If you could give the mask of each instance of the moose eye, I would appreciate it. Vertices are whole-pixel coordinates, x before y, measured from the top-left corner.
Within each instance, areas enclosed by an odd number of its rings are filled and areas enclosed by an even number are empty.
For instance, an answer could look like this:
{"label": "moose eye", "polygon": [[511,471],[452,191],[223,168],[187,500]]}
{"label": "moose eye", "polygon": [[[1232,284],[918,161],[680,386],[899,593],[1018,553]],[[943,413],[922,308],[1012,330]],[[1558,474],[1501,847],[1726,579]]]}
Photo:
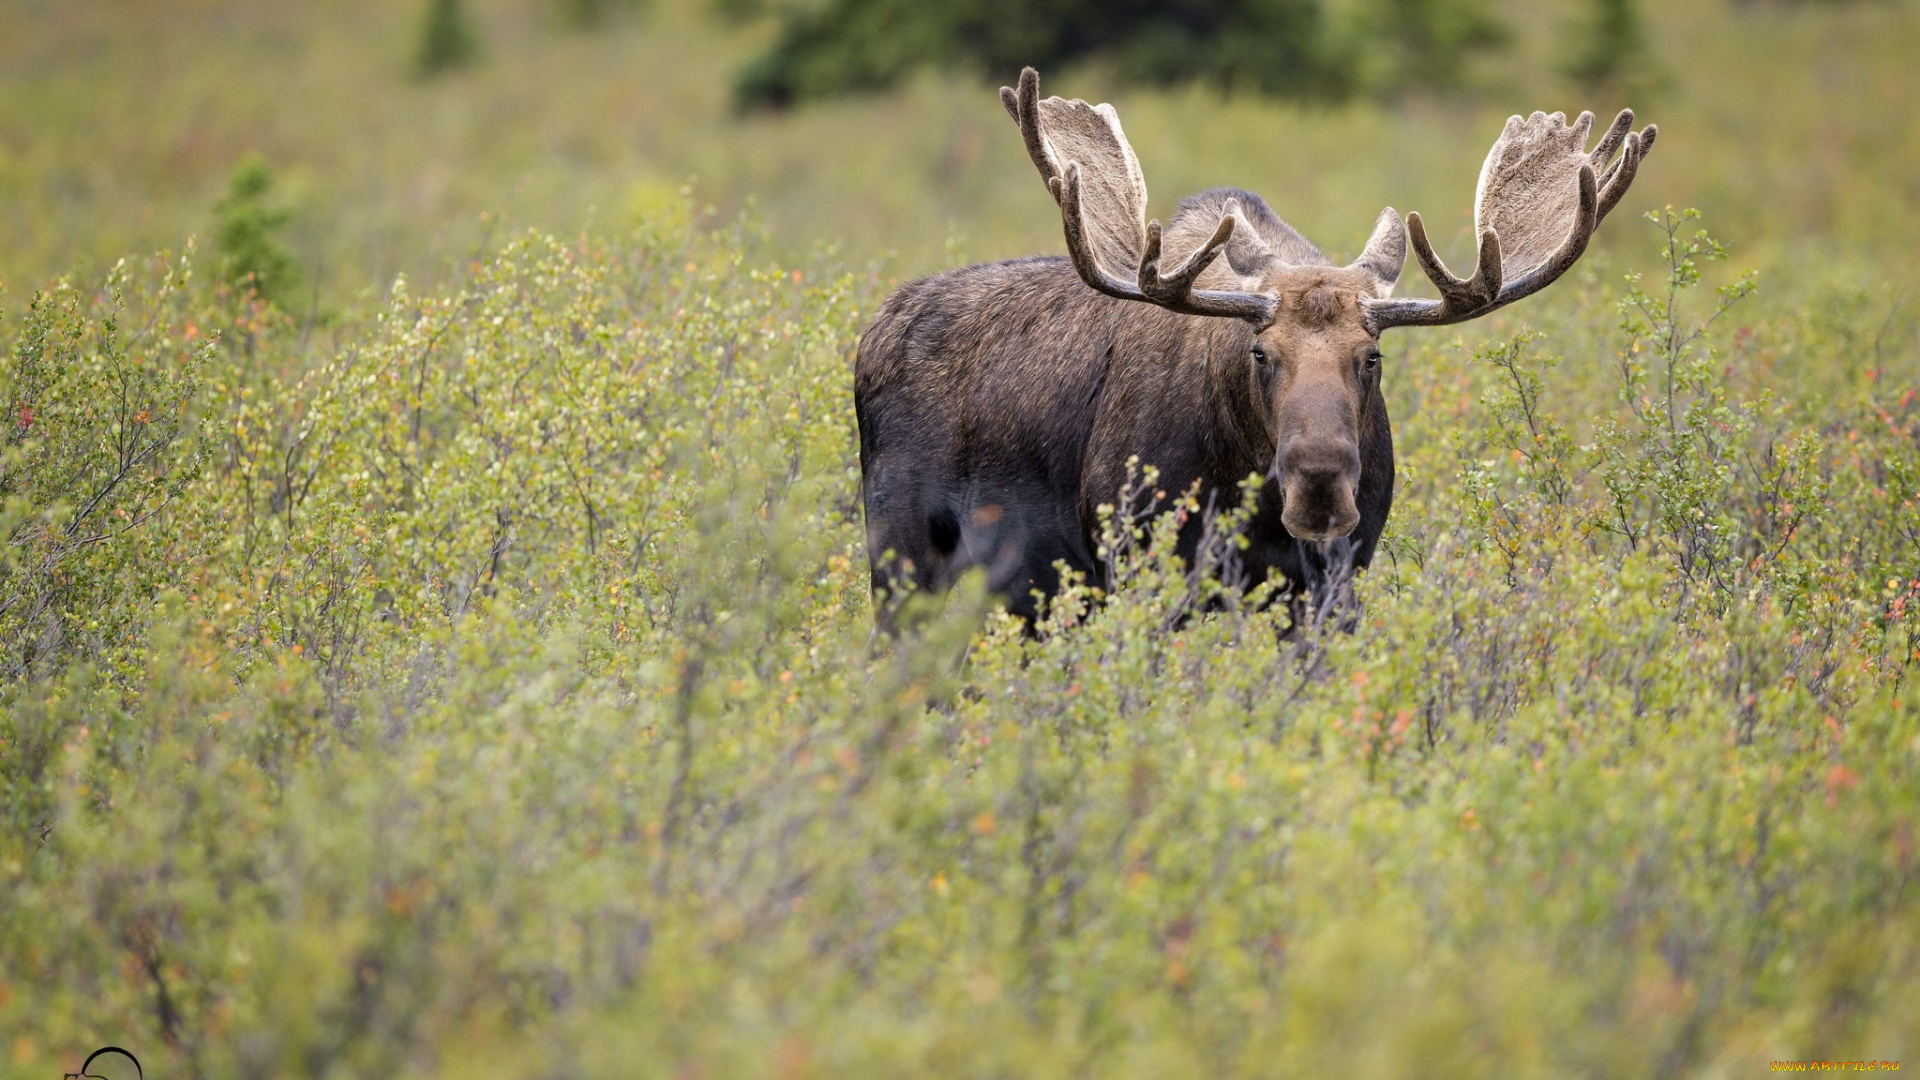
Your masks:
{"label": "moose eye", "polygon": [[1253,360],[1258,364],[1265,365],[1268,360],[1267,354],[1262,346],[1257,343],[1251,347],[1250,353]]}
{"label": "moose eye", "polygon": [[1382,354],[1377,351],[1369,351],[1363,359],[1365,369],[1370,373],[1377,370],[1382,358]]}

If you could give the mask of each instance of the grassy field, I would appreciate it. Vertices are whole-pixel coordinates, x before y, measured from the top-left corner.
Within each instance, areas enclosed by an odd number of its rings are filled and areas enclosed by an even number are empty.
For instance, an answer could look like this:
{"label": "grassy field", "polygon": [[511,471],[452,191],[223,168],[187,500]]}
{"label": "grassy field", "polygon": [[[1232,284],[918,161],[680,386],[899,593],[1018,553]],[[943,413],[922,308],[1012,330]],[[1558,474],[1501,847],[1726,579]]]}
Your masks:
{"label": "grassy field", "polygon": [[[0,531],[0,1077],[52,1077],[104,1043],[132,1048],[153,1076],[1303,1076],[1750,1076],[1781,1060],[1920,1062],[1920,427],[1919,12],[1910,4],[1668,4],[1657,9],[1659,147],[1582,266],[1548,293],[1467,329],[1390,335],[1385,383],[1401,455],[1397,504],[1356,632],[1279,638],[1285,614],[1250,603],[1182,619],[1215,585],[1123,528],[1112,596],[1070,591],[1029,638],[966,586],[900,642],[872,640],[850,394],[852,344],[893,281],[958,261],[1059,248],[1058,222],[991,91],[951,77],[786,116],[730,116],[728,72],[756,43],[674,3],[582,37],[523,3],[482,3],[485,62],[434,83],[410,77],[411,5],[27,3],[0,9]],[[1446,254],[1463,259],[1474,169],[1508,111],[1581,104],[1552,63],[1571,9],[1513,6],[1520,41],[1464,98],[1317,109],[1109,87],[1099,70],[1049,75],[1050,89],[1119,102],[1161,211],[1205,183],[1247,183],[1334,252],[1353,252],[1382,203],[1459,227]],[[248,151],[274,166],[304,289],[276,306],[217,281],[213,207]]]}

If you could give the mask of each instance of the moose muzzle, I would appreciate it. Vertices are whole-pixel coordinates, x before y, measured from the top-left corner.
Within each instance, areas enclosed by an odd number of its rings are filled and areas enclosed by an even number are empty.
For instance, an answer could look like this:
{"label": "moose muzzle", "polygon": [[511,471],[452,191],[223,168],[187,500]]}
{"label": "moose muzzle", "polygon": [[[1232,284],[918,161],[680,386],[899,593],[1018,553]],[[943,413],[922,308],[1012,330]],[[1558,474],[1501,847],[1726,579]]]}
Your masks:
{"label": "moose muzzle", "polygon": [[1290,534],[1301,540],[1320,541],[1348,535],[1360,521],[1355,496],[1360,470],[1359,450],[1355,441],[1320,438],[1294,437],[1282,448],[1279,459],[1283,501],[1282,522]]}

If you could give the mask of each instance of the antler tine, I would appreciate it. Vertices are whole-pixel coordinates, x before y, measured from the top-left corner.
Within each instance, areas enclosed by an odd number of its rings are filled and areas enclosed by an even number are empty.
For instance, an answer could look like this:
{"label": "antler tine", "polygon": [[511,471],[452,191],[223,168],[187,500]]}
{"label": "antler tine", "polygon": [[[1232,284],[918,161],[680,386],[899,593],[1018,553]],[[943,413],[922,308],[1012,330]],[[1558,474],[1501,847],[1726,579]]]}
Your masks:
{"label": "antler tine", "polygon": [[1018,90],[1003,86],[999,93],[1003,105],[1019,127],[1027,152],[1058,201],[1061,194],[1053,186],[1062,177],[1046,147],[1039,116],[1039,79],[1037,71],[1031,67],[1025,67],[1021,73]]}
{"label": "antler tine", "polygon": [[1642,160],[1658,135],[1657,125],[1649,125],[1639,133],[1625,135],[1624,148],[1620,157],[1608,170],[1602,190],[1598,212],[1602,220],[1621,199],[1630,185]]}
{"label": "antler tine", "polygon": [[1139,287],[1147,299],[1171,310],[1186,314],[1244,319],[1262,331],[1271,323],[1278,308],[1278,298],[1270,294],[1233,290],[1207,290],[1193,288],[1197,279],[1224,251],[1234,232],[1239,216],[1237,201],[1228,200],[1214,231],[1206,242],[1171,272],[1162,275],[1159,265],[1162,253],[1160,225],[1157,221],[1149,223],[1146,245],[1138,275]]}
{"label": "antler tine", "polygon": [[1444,307],[1450,312],[1473,311],[1491,302],[1500,292],[1503,272],[1499,240],[1496,231],[1488,227],[1480,233],[1476,271],[1471,279],[1462,279],[1452,274],[1432,248],[1419,213],[1410,211],[1406,220],[1411,246],[1423,270],[1441,293]]}
{"label": "antler tine", "polygon": [[[1587,158],[1597,171],[1606,165],[1620,147],[1631,128],[1634,117],[1632,109],[1622,109],[1612,122]],[[1611,177],[1613,169],[1618,167],[1616,162],[1602,177],[1603,182]]]}
{"label": "antler tine", "polygon": [[1162,233],[1158,220],[1149,222],[1146,245],[1138,275],[1141,291],[1156,302],[1174,303],[1191,290],[1196,279],[1223,251],[1234,231],[1238,207],[1234,200],[1229,200],[1213,233],[1202,247],[1190,254],[1182,264],[1171,272],[1163,275],[1160,269]]}
{"label": "antler tine", "polygon": [[1231,290],[1194,289],[1195,281],[1223,252],[1232,236],[1239,216],[1237,203],[1229,200],[1215,229],[1207,241],[1170,272],[1161,273],[1162,229],[1157,219],[1149,223],[1137,278],[1140,297],[1173,311],[1185,314],[1244,319],[1262,330],[1271,323],[1278,306],[1278,299],[1268,294]]}

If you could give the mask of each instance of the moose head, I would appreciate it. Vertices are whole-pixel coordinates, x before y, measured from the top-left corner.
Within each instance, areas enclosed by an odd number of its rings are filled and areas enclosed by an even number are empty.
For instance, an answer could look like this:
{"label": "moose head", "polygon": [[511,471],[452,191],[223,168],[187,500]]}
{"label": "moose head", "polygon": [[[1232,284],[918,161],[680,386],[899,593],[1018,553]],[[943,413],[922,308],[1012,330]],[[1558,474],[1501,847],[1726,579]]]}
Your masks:
{"label": "moose head", "polygon": [[[1632,132],[1633,112],[1623,109],[1591,150],[1586,149],[1595,117],[1584,111],[1570,124],[1561,112],[1510,118],[1481,167],[1474,208],[1479,257],[1471,277],[1457,278],[1433,251],[1419,214],[1383,209],[1360,258],[1345,267],[1329,266],[1305,240],[1289,251],[1295,233],[1268,210],[1216,192],[1184,205],[1168,231],[1145,217],[1148,187],[1112,105],[1040,96],[1038,74],[1027,67],[1016,88],[1001,88],[1001,100],[1019,126],[1029,155],[1061,210],[1071,264],[1084,283],[1103,294],[1190,315],[1243,320],[1255,329],[1250,353],[1261,374],[1274,452],[1268,475],[1281,486],[1283,524],[1294,537],[1312,542],[1345,536],[1361,521],[1355,498],[1361,472],[1362,409],[1377,383],[1380,334],[1399,326],[1439,326],[1477,318],[1547,287],[1579,259],[1600,222],[1620,202],[1657,135],[1655,125]],[[1410,238],[1417,261],[1441,294],[1438,299],[1392,297]]]}

